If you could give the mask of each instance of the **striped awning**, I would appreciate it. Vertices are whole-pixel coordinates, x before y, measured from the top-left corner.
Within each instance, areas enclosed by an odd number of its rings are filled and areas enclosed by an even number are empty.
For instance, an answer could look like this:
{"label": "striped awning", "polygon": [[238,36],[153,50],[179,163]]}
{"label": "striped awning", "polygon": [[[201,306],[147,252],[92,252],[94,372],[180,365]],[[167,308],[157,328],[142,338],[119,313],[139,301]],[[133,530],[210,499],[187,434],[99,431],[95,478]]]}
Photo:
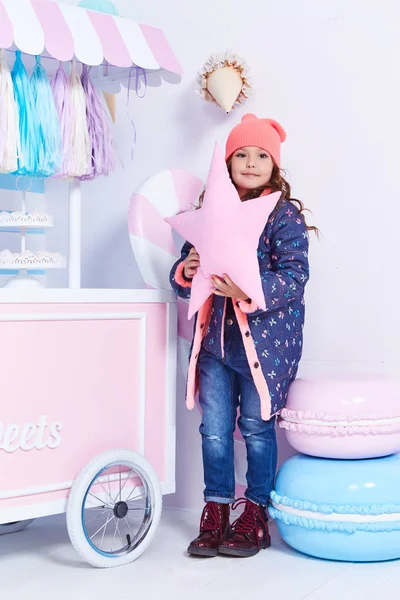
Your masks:
{"label": "striped awning", "polygon": [[37,55],[44,53],[60,61],[68,61],[75,59],[92,67],[105,63],[121,68],[136,66],[152,71],[164,70],[179,75],[184,73],[162,30],[158,28],[138,23],[128,19],[48,0],[0,0],[0,48],[17,48],[26,54]]}

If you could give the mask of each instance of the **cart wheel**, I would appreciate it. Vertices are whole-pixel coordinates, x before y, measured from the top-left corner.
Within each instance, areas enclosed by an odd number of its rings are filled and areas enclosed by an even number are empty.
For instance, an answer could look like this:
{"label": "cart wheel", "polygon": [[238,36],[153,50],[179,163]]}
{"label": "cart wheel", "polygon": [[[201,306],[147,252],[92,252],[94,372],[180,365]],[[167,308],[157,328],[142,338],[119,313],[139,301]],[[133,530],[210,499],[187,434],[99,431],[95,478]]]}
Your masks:
{"label": "cart wheel", "polygon": [[17,522],[8,523],[0,525],[0,535],[4,535],[14,533],[21,531],[27,527],[32,523],[34,519],[29,519],[31,520],[15,521]]}
{"label": "cart wheel", "polygon": [[156,532],[162,512],[162,496],[159,482],[150,464],[140,455],[129,450],[115,449],[103,453],[95,457],[79,474],[71,487],[67,507],[67,525],[71,543],[82,558],[91,565],[97,567],[112,567],[129,563],[137,559],[149,546]]}

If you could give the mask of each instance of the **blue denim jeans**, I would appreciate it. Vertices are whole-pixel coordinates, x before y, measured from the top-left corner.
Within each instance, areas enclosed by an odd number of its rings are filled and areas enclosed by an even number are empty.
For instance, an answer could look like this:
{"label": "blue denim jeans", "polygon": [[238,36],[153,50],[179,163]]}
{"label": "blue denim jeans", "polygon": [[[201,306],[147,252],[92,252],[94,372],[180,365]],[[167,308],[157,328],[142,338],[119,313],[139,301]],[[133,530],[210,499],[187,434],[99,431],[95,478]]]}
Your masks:
{"label": "blue denim jeans", "polygon": [[198,365],[200,377],[200,390],[199,399],[202,410],[201,432],[205,488],[204,493],[205,501],[213,501],[223,503],[231,503],[235,497],[234,452],[234,433],[239,409],[238,426],[245,441],[247,454],[247,489],[245,495],[248,499],[260,505],[266,506],[274,483],[277,460],[277,447],[275,429],[275,417],[268,421],[262,420],[260,410],[260,399],[251,375],[237,321],[233,318],[226,321],[224,331],[224,358],[219,358],[203,348],[200,353]]}

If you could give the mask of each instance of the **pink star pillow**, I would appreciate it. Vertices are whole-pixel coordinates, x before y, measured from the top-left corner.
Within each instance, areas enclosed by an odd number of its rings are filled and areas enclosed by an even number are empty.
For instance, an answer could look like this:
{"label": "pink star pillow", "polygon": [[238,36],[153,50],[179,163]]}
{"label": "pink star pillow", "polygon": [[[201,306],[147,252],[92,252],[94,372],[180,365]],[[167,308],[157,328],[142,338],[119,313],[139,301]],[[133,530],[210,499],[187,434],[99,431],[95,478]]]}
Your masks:
{"label": "pink star pillow", "polygon": [[195,247],[200,257],[200,267],[193,279],[188,316],[189,320],[197,312],[213,292],[212,274],[222,277],[225,273],[262,309],[266,308],[257,255],[259,240],[267,221],[281,194],[279,192],[242,202],[230,178],[224,157],[220,147],[216,145],[207,182],[203,205],[201,209],[181,213],[164,219]]}

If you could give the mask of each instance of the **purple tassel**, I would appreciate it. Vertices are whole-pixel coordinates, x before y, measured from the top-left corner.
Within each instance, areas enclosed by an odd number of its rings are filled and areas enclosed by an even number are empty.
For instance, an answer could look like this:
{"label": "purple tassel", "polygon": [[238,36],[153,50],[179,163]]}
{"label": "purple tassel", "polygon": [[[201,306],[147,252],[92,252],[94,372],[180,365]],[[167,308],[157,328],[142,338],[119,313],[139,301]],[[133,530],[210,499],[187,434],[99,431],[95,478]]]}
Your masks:
{"label": "purple tassel", "polygon": [[84,65],[81,79],[86,98],[88,127],[92,150],[91,173],[80,178],[83,180],[90,180],[100,175],[108,175],[115,169],[115,147],[111,130],[111,121],[103,98],[96,89],[90,77],[88,67]]}

